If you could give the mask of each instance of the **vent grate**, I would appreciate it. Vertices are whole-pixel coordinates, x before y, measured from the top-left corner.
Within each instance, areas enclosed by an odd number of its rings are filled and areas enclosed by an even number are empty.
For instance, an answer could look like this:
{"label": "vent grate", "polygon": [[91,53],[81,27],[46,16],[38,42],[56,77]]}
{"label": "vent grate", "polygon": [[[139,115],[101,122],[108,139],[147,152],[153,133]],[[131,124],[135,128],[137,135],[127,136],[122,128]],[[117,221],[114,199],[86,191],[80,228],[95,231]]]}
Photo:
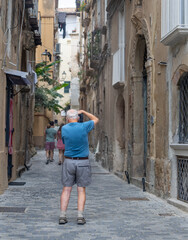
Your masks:
{"label": "vent grate", "polygon": [[0,212],[4,212],[17,213],[25,213],[25,209],[27,208],[19,207],[0,207]]}
{"label": "vent grate", "polygon": [[22,186],[26,184],[26,182],[11,182],[7,185],[16,186]]}
{"label": "vent grate", "polygon": [[165,216],[163,217],[168,216],[174,216],[174,214],[172,213],[160,213],[157,215],[161,216]]}

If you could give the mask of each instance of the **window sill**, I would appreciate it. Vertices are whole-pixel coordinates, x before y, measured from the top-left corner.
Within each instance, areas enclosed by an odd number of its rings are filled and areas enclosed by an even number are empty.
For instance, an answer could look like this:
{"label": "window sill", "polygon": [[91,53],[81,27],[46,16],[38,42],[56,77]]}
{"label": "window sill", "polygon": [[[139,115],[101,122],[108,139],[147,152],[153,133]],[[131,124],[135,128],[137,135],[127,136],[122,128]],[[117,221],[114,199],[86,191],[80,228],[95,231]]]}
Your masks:
{"label": "window sill", "polygon": [[180,156],[186,156],[187,158],[188,154],[188,144],[170,144],[170,147],[174,150],[175,154],[175,155]]}
{"label": "window sill", "polygon": [[188,35],[188,25],[183,26],[179,25],[177,26],[172,30],[168,33],[161,39],[161,43],[162,43],[167,46],[172,46],[185,40]]}
{"label": "window sill", "polygon": [[119,81],[115,83],[114,82],[113,86],[115,89],[122,88],[125,86],[125,83],[121,81]]}

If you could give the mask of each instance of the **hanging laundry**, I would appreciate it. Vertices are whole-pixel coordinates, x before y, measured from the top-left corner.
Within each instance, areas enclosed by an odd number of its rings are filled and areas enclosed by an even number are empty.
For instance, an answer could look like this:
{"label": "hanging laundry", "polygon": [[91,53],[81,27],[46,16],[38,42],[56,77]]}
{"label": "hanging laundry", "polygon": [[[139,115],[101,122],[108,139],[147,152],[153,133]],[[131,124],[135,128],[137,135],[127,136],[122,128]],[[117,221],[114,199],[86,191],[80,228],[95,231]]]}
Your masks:
{"label": "hanging laundry", "polygon": [[58,22],[60,30],[61,32],[63,29],[63,38],[67,37],[66,36],[66,13],[64,12],[59,12],[58,15]]}

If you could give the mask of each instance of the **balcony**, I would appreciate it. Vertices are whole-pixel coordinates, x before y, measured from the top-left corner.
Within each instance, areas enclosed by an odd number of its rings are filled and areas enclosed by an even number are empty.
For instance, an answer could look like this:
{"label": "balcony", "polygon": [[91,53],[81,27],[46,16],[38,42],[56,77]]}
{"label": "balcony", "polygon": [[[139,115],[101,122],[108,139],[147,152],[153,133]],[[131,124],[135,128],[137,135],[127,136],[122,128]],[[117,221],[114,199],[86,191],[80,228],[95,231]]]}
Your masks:
{"label": "balcony", "polygon": [[37,0],[33,0],[34,4],[33,8],[28,9],[29,13],[29,22],[31,26],[33,31],[36,30],[38,30],[39,26],[38,25],[38,2]]}
{"label": "balcony", "polygon": [[180,26],[182,25],[178,26],[177,26],[164,36],[161,40],[162,43],[167,46],[172,46],[182,42],[185,41],[188,36],[188,25],[186,26],[187,25]]}
{"label": "balcony", "polygon": [[36,30],[34,30],[34,35],[35,45],[37,46],[38,45],[42,45],[41,38],[41,16],[39,11],[38,13],[38,29]]}
{"label": "balcony", "polygon": [[56,48],[54,54],[55,55],[59,55],[60,53],[60,47],[61,47],[60,43],[56,43]]}
{"label": "balcony", "polygon": [[33,1],[34,0],[25,0],[25,8],[27,9],[28,8],[32,8],[34,6]]}
{"label": "balcony", "polygon": [[99,29],[97,29],[92,32],[92,38],[88,40],[90,41],[88,48],[88,51],[90,59],[90,67],[96,69],[100,68],[99,67],[99,65],[101,58],[101,30]]}
{"label": "balcony", "polygon": [[86,18],[82,20],[82,27],[86,27],[85,28],[89,26],[90,22],[90,18]]}
{"label": "balcony", "polygon": [[164,45],[168,46],[172,46],[182,42],[185,41],[188,36],[188,14],[187,16],[188,8],[188,4],[187,0],[176,0],[166,1],[162,0],[162,4],[161,9],[162,13],[161,28],[161,41]]}

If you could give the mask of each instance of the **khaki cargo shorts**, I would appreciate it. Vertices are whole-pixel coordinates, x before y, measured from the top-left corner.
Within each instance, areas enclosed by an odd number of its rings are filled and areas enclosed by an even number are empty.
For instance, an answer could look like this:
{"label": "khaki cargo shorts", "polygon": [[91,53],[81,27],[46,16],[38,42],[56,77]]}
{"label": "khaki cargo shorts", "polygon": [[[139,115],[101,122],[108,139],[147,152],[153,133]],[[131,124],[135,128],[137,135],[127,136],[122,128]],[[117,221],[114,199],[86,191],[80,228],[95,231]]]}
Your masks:
{"label": "khaki cargo shorts", "polygon": [[91,166],[89,160],[90,159],[85,160],[81,160],[69,159],[65,158],[64,162],[62,166],[62,182],[63,186],[67,187],[71,187],[75,184],[77,184],[78,187],[85,187],[91,184]]}

